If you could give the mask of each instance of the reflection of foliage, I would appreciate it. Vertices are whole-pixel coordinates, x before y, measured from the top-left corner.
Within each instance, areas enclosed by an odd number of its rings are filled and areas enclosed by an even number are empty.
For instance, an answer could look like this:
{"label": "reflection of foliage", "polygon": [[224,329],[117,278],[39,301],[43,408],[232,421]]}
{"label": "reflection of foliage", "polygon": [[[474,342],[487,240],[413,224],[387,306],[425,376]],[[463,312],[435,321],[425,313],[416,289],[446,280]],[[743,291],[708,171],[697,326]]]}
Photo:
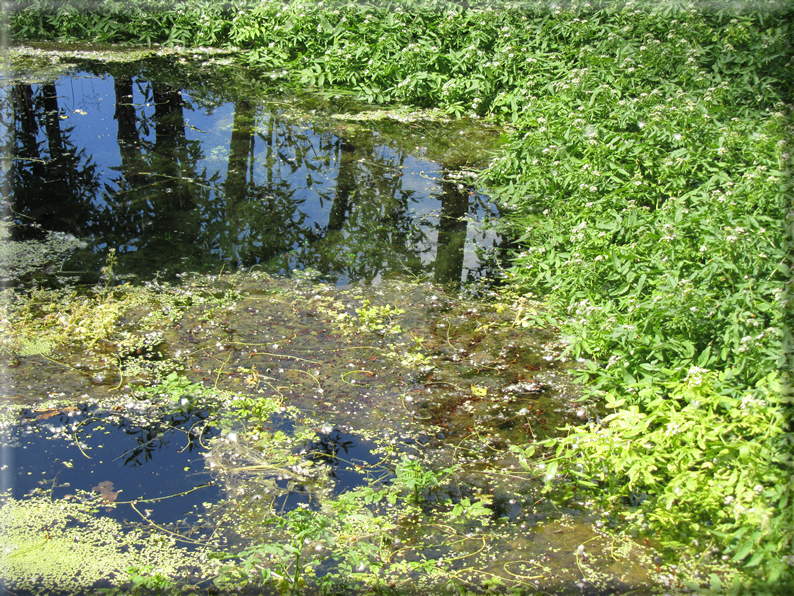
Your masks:
{"label": "reflection of foliage", "polygon": [[[331,280],[374,279],[389,271],[419,272],[435,250],[426,225],[416,225],[410,204],[423,194],[405,188],[403,173],[407,156],[432,139],[429,155],[439,153],[451,162],[469,163],[469,154],[482,151],[482,140],[495,135],[469,125],[453,124],[455,142],[442,138],[437,123],[412,121],[404,123],[402,115],[370,125],[341,124],[330,115],[356,108],[342,99],[297,97],[273,99],[273,85],[219,63],[218,73],[197,65],[165,66],[165,61],[154,58],[137,63],[99,64],[81,62],[81,68],[103,76],[109,72],[115,80],[117,137],[120,162],[108,164],[110,172],[98,192],[102,209],[69,209],[70,230],[96,246],[118,247],[120,276],[149,275],[156,269],[162,279],[189,270],[216,269],[223,265],[250,267],[258,264],[272,272],[288,272],[296,268],[313,267]],[[195,136],[187,118],[188,111],[213,110],[231,101],[235,108],[231,145],[213,145],[209,135]],[[70,271],[92,281],[98,276],[101,257],[96,249],[83,251],[68,262]],[[19,157],[34,156],[32,163],[21,162],[23,170],[38,167],[39,149],[21,142]],[[20,181],[19,192],[37,196],[36,175]],[[306,111],[322,114],[311,129],[305,124]],[[211,162],[229,160],[225,178]],[[40,105],[31,101],[33,120],[38,126]],[[37,98],[40,90],[31,88],[17,93]],[[52,222],[52,229],[62,229],[61,223]],[[25,214],[38,217],[38,211]]]}
{"label": "reflection of foliage", "polygon": [[340,462],[339,455],[341,449],[347,455],[349,450],[354,444],[352,440],[343,440],[339,431],[333,431],[333,432],[321,434],[308,445],[307,449],[310,459],[324,463],[332,467],[338,466]]}
{"label": "reflection of foliage", "polygon": [[160,419],[141,424],[134,424],[125,420],[118,426],[126,435],[135,436],[137,446],[125,452],[124,466],[139,467],[152,460],[154,453],[162,449],[168,445],[168,434],[175,429],[185,430],[185,427],[191,427],[187,435],[188,441],[185,448],[190,452],[198,449],[203,438],[207,438],[213,434],[212,427],[208,424],[200,424],[208,419],[210,415],[205,412],[193,411],[174,412],[166,407],[165,411],[170,413],[163,415]]}
{"label": "reflection of foliage", "polygon": [[[11,169],[10,184],[14,199],[16,217],[34,221],[45,230],[77,235],[83,234],[82,223],[97,217],[97,211],[92,202],[99,187],[98,167],[85,147],[76,146],[72,138],[73,126],[61,127],[61,115],[55,83],[45,83],[34,87],[30,85],[14,85],[12,96],[15,100],[14,123],[9,128],[10,133],[17,132],[9,142],[13,143],[13,154],[16,158]],[[17,239],[23,240],[42,237],[43,233],[31,226],[23,226],[16,229]],[[39,141],[40,132],[44,132],[44,141]]]}

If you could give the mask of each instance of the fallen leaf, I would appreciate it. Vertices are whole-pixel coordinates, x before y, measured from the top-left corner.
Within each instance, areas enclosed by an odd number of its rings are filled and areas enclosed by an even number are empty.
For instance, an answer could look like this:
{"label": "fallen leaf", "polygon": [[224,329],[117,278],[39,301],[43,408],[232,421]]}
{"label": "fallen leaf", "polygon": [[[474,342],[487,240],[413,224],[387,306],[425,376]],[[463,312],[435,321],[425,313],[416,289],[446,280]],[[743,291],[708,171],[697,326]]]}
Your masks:
{"label": "fallen leaf", "polygon": [[488,392],[488,388],[484,386],[471,385],[471,390],[473,395],[479,397],[486,397]]}
{"label": "fallen leaf", "polygon": [[102,497],[104,501],[109,502],[114,502],[117,498],[120,491],[113,491],[114,485],[113,481],[100,481],[98,485],[92,488],[92,491],[98,493]]}

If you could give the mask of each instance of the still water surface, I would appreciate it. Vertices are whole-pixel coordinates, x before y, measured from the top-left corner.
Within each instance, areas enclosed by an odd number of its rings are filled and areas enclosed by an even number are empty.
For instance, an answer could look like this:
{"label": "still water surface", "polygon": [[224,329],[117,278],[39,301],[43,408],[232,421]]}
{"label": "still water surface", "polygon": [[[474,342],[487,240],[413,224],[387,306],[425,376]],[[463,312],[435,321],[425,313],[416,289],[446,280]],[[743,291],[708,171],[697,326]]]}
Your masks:
{"label": "still water surface", "polygon": [[476,253],[499,242],[495,234],[484,230],[482,223],[497,215],[495,207],[472,185],[473,171],[485,164],[499,137],[496,129],[463,120],[452,124],[408,118],[363,119],[344,98],[296,98],[262,82],[260,73],[236,69],[233,73],[172,67],[156,60],[124,65],[85,63],[49,80],[17,81],[3,87],[0,108],[6,127],[4,142],[13,155],[4,198],[16,224],[14,240],[42,239],[47,232],[67,234],[86,243],[67,258],[50,262],[50,271],[87,280],[97,276],[110,248],[118,252],[117,276],[150,278],[158,271],[161,280],[182,272],[256,267],[272,274],[311,268],[336,285],[373,280],[396,273],[429,274],[438,282],[461,282],[484,275],[486,267]]}
{"label": "still water surface", "polygon": [[[488,264],[479,257],[500,240],[482,225],[499,213],[472,184],[476,170],[485,165],[499,140],[496,128],[468,121],[448,122],[399,112],[365,111],[341,97],[294,96],[260,73],[215,65],[153,59],[130,63],[79,61],[48,74],[18,73],[0,88],[1,133],[10,158],[2,173],[5,249],[2,276],[5,282],[29,284],[91,283],[172,279],[186,271],[204,272],[248,268],[279,274],[311,268],[321,280],[340,285],[408,273],[455,285],[487,274]],[[147,516],[161,523],[180,520],[201,502],[219,498],[199,452],[216,433],[202,423],[208,412],[190,411],[162,416],[125,407],[123,412],[81,402],[75,407],[34,406],[21,412],[19,425],[6,438],[5,457],[16,471],[12,484],[14,497],[45,490],[57,499],[77,489],[92,490],[112,503],[147,502]],[[6,377],[5,393],[32,404],[74,391],[88,399],[97,375],[83,388],[48,359],[30,368],[24,358],[20,369]],[[360,438],[351,435],[345,445],[369,458]],[[131,513],[121,508],[106,511],[121,520]],[[343,486],[352,485],[343,465],[338,472]],[[111,250],[117,252],[112,271],[104,270]]]}

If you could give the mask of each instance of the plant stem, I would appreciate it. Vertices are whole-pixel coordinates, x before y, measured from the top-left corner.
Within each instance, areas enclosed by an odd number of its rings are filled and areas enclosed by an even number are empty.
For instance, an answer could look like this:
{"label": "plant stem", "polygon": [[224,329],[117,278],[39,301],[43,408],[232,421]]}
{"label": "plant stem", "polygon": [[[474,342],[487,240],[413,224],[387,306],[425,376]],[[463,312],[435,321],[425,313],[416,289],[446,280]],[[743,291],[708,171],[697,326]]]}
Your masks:
{"label": "plant stem", "polygon": [[[300,561],[301,555],[300,550],[297,551],[295,562],[295,570],[294,574],[292,587],[291,592],[291,596],[295,596],[297,593],[297,588],[300,575]],[[299,544],[298,549],[302,546]]]}

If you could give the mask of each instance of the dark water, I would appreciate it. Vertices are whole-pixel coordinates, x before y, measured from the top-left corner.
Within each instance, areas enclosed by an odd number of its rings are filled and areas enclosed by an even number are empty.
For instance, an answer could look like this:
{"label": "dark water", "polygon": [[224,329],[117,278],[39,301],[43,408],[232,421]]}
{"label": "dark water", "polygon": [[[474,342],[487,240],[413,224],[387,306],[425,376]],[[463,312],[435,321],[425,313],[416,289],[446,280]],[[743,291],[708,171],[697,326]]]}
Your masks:
{"label": "dark water", "polygon": [[82,491],[90,492],[104,514],[122,521],[140,522],[149,519],[161,523],[170,523],[193,516],[199,503],[218,499],[221,493],[204,469],[203,444],[218,433],[202,423],[208,417],[202,412],[182,412],[153,417],[143,405],[135,415],[125,414],[84,405],[23,411],[19,425],[4,437],[4,457],[13,459],[15,466],[12,497],[44,491],[55,500]]}
{"label": "dark water", "polygon": [[[5,463],[14,469],[11,497],[17,498],[36,493],[44,493],[54,500],[85,491],[92,494],[84,496],[99,507],[101,514],[125,522],[189,525],[203,512],[202,503],[216,501],[224,496],[225,486],[204,466],[210,443],[220,432],[216,426],[208,424],[209,412],[156,412],[143,401],[138,408],[125,408],[124,413],[83,404],[76,406],[24,410],[18,425],[4,433],[2,449]],[[304,444],[305,458],[327,467],[338,493],[362,484],[366,480],[354,469],[358,466],[377,463],[373,442],[335,428],[318,434],[315,442]],[[300,491],[288,491],[286,482],[281,482],[290,508],[306,500]],[[289,432],[293,426],[290,420],[277,418],[270,427]]]}
{"label": "dark water", "polygon": [[[361,280],[370,281],[395,273],[428,274],[437,282],[461,282],[488,273],[477,253],[499,241],[480,224],[498,213],[464,173],[485,163],[499,135],[497,131],[465,120],[446,124],[424,120],[350,120],[357,109],[342,98],[297,97],[283,93],[267,76],[235,67],[180,65],[152,60],[131,64],[77,64],[69,73],[46,80],[7,80],[0,91],[0,113],[5,129],[3,141],[12,159],[3,181],[5,210],[13,223],[12,240],[50,239],[55,232],[78,247],[49,260],[46,273],[96,284],[111,248],[119,255],[111,275],[123,279],[166,279],[185,271],[214,272],[242,267],[280,274],[311,267],[325,280],[341,285]],[[16,276],[24,281],[45,275],[41,270]]]}

